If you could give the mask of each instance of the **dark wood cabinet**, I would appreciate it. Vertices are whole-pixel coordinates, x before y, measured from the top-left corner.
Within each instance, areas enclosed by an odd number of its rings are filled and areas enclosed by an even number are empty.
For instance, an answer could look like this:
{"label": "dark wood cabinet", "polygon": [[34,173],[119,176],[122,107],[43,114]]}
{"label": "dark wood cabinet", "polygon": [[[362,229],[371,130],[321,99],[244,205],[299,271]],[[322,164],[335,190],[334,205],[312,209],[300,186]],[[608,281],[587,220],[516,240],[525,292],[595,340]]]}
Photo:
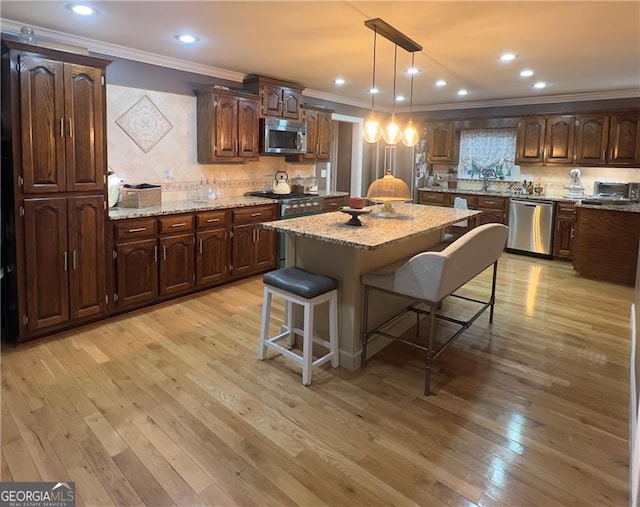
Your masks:
{"label": "dark wood cabinet", "polygon": [[331,140],[332,133],[331,128],[331,119],[333,111],[327,110],[314,109],[309,107],[303,107],[303,118],[307,128],[307,152],[303,155],[303,159],[310,160],[326,161],[330,160]]}
{"label": "dark wood cabinet", "polygon": [[5,272],[13,303],[7,320],[12,333],[19,343],[105,316],[107,304],[104,224],[105,218],[106,142],[106,116],[105,69],[110,62],[103,59],[2,40],[2,105],[3,187],[2,210],[4,235],[3,240],[9,262]]}
{"label": "dark wood cabinet", "polygon": [[533,117],[520,120],[518,127],[516,157],[516,163],[540,163],[544,162],[545,135],[546,122],[546,118],[542,117]]}
{"label": "dark wood cabinet", "polygon": [[276,241],[277,235],[275,231],[263,229],[258,223],[275,219],[275,208],[271,205],[264,206],[254,206],[243,208],[238,208],[233,210],[231,241],[232,274],[234,278],[265,271],[277,267],[277,246]]}
{"label": "dark wood cabinet", "polygon": [[298,84],[262,76],[249,75],[243,81],[244,88],[258,94],[260,98],[261,110],[261,117],[272,116],[293,119],[301,119],[301,113],[302,93],[303,87]]}
{"label": "dark wood cabinet", "polygon": [[27,53],[19,57],[19,71],[23,189],[24,194],[51,192],[101,190],[104,186],[104,69],[82,65],[62,62]]}
{"label": "dark wood cabinet", "polygon": [[195,242],[195,237],[193,233],[187,234],[171,235],[159,238],[159,250],[160,254],[159,273],[159,293],[161,296],[173,294],[177,294],[189,291],[195,284],[195,258],[194,254]]}
{"label": "dark wood cabinet", "polygon": [[563,115],[547,118],[545,136],[545,153],[544,162],[548,164],[571,164],[574,160],[575,124],[575,116]]}
{"label": "dark wood cabinet", "polygon": [[253,95],[210,88],[196,91],[197,99],[197,161],[202,164],[218,162],[243,162],[259,159],[259,109],[258,97]]}
{"label": "dark wood cabinet", "polygon": [[325,212],[338,211],[342,206],[347,206],[348,202],[348,196],[333,196],[331,197],[326,197],[322,199],[321,206],[322,211]]}
{"label": "dark wood cabinet", "polygon": [[576,117],[576,132],[575,163],[584,165],[597,166],[607,164],[607,153],[609,130],[609,116],[605,115],[580,115]]}
{"label": "dark wood cabinet", "polygon": [[158,251],[157,238],[117,243],[115,247],[116,257],[116,274],[117,292],[114,297],[120,310],[138,307],[154,302],[158,293]]}
{"label": "dark wood cabinet", "polygon": [[453,163],[454,161],[453,155],[454,151],[454,124],[450,121],[442,121],[438,122],[428,122],[426,127],[427,133],[427,162],[440,164]]}
{"label": "dark wood cabinet", "polygon": [[24,205],[26,294],[27,308],[25,323],[28,331],[32,332],[73,321],[103,315],[106,309],[104,234],[104,197],[100,196],[25,198]]}
{"label": "dark wood cabinet", "polygon": [[462,192],[456,193],[438,191],[420,190],[419,197],[419,203],[429,205],[454,207],[455,197],[460,197],[466,199],[468,209],[479,210],[483,212],[474,220],[467,221],[467,225],[456,225],[453,229],[456,235],[461,234],[471,229],[474,225],[479,225],[487,223],[499,223],[508,224],[508,212],[509,198],[497,196],[491,196],[471,194],[466,194]]}
{"label": "dark wood cabinet", "polygon": [[608,163],[614,166],[631,166],[636,167],[640,166],[640,112],[631,112],[611,115],[610,119],[609,130]]}
{"label": "dark wood cabinet", "polygon": [[557,203],[556,207],[555,226],[553,248],[553,258],[572,259],[573,255],[573,245],[575,236],[576,214],[575,202],[567,201],[562,201]]}
{"label": "dark wood cabinet", "polygon": [[196,237],[196,264],[195,269],[197,286],[209,286],[224,282],[229,277],[229,258],[230,254],[229,231],[229,219],[230,213],[225,210],[199,212],[196,216],[198,231]]}

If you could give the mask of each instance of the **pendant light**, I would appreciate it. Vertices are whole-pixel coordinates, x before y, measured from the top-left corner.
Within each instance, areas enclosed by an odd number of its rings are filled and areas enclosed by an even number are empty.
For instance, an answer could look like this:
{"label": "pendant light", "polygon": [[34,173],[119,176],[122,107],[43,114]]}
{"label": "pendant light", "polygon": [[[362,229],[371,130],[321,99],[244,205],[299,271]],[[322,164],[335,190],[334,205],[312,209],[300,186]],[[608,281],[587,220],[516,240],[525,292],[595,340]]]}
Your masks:
{"label": "pendant light", "polygon": [[374,29],[373,54],[372,86],[370,90],[371,96],[371,112],[369,117],[365,123],[363,133],[363,140],[369,143],[376,143],[382,138],[383,134],[380,122],[375,118],[374,103],[375,94],[377,90],[375,86],[376,68],[376,53],[377,29]]}
{"label": "pendant light", "polygon": [[408,123],[403,133],[402,140],[403,144],[408,147],[412,147],[416,145],[419,139],[419,136],[417,130],[413,124],[412,119],[413,84],[414,74],[413,70],[415,69],[414,65],[415,59],[415,52],[412,52],[411,67],[410,94],[409,119]]}
{"label": "pendant light", "polygon": [[390,121],[384,129],[383,132],[383,136],[386,143],[390,145],[396,145],[402,138],[402,131],[399,126],[395,117],[396,87],[397,63],[397,43],[394,46],[394,60],[393,79],[392,116]]}

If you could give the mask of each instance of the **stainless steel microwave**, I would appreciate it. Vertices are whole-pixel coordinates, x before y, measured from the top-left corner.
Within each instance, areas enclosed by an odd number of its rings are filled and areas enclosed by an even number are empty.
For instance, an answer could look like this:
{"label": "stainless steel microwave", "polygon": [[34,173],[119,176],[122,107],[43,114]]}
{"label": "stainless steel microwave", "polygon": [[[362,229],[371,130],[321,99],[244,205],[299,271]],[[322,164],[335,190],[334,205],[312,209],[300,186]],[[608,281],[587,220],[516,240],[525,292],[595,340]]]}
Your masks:
{"label": "stainless steel microwave", "polygon": [[303,122],[277,118],[268,117],[260,120],[260,153],[265,154],[302,154],[306,153],[307,142],[306,137],[306,124]]}

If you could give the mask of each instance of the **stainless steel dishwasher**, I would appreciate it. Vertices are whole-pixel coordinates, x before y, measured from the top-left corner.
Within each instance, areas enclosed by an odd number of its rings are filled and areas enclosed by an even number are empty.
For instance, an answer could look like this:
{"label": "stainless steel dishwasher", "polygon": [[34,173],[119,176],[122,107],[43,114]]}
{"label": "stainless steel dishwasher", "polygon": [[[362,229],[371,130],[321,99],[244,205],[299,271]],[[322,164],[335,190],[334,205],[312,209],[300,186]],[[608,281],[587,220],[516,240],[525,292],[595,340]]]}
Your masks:
{"label": "stainless steel dishwasher", "polygon": [[525,253],[537,256],[552,258],[552,252],[555,204],[549,201],[535,201],[511,199],[509,214],[509,229],[507,245],[507,250],[516,253]]}

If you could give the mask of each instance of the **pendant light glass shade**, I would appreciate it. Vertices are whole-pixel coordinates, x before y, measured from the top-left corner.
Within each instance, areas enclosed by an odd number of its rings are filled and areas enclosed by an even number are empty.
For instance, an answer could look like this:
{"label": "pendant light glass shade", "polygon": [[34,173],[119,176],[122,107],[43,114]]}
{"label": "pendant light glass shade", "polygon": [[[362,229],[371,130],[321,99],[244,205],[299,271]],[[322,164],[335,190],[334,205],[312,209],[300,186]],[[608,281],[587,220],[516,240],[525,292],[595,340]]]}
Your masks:
{"label": "pendant light glass shade", "polygon": [[389,123],[385,127],[383,131],[383,137],[386,143],[390,145],[394,145],[401,141],[403,133],[396,119],[394,114]]}
{"label": "pendant light glass shade", "polygon": [[412,120],[410,119],[402,134],[402,143],[408,147],[412,147],[416,145],[419,139],[419,136],[417,130],[413,124]]}
{"label": "pendant light glass shade", "polygon": [[367,120],[364,125],[363,136],[364,141],[370,143],[376,143],[383,137],[383,133],[382,128],[379,121],[375,117],[373,110],[371,114]]}

